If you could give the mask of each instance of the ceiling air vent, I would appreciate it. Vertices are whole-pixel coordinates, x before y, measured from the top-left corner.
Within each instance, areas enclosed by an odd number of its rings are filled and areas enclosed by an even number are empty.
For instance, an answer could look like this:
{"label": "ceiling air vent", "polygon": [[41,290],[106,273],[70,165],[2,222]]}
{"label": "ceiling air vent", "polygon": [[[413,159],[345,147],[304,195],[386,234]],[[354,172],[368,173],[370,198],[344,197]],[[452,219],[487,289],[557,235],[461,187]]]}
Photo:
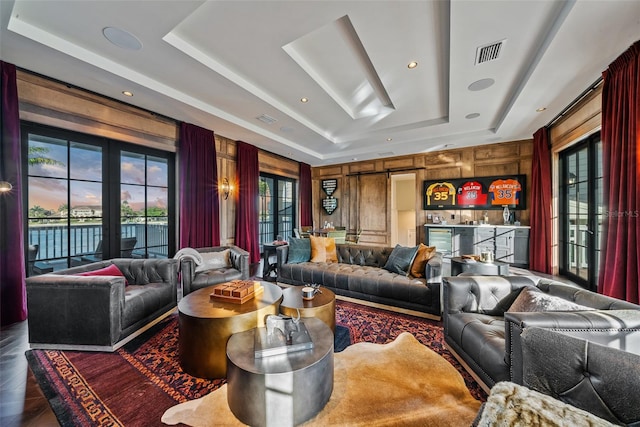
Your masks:
{"label": "ceiling air vent", "polygon": [[503,46],[507,39],[487,45],[483,46],[477,48],[476,57],[476,65],[487,62],[499,59]]}
{"label": "ceiling air vent", "polygon": [[278,120],[266,114],[262,114],[256,118],[266,124],[270,124],[269,125],[277,121]]}

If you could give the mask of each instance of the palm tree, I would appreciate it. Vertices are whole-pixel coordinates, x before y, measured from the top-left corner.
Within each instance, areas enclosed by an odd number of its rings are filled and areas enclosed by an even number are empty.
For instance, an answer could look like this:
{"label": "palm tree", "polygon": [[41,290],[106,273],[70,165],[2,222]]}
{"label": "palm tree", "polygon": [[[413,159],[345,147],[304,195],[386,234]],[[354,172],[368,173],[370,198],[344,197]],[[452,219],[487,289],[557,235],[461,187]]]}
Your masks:
{"label": "palm tree", "polygon": [[44,156],[49,152],[49,149],[45,147],[29,146],[28,151],[28,162],[29,166],[41,164],[54,165],[62,165],[64,164],[54,159],[49,158]]}

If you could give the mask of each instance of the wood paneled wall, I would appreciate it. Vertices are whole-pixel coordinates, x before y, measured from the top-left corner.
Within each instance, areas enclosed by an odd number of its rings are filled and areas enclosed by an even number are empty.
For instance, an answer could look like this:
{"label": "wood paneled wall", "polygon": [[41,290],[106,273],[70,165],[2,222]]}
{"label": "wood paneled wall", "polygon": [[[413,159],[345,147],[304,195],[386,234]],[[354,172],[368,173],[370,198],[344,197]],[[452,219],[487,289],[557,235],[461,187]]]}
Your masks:
{"label": "wood paneled wall", "polygon": [[[416,225],[416,236],[419,241],[424,241],[424,225],[427,221],[427,213],[443,216],[452,224],[481,219],[482,211],[454,209],[445,211],[427,211],[423,209],[423,200],[422,189],[424,180],[465,178],[498,175],[523,174],[527,176],[527,188],[530,188],[533,145],[533,140],[517,141],[414,155],[312,168],[313,188],[313,209],[316,226],[321,226],[326,221],[332,222],[334,226],[345,226],[351,235],[359,229],[363,230],[359,241],[364,244],[389,245],[391,236],[391,212],[390,175],[415,173],[416,180],[415,197]],[[320,184],[323,179],[338,179],[338,187],[333,195],[338,199],[338,207],[332,215],[327,215],[322,208],[321,201],[325,196]],[[490,210],[489,219],[492,224],[502,224],[502,211]],[[529,225],[529,209],[517,211],[517,216],[523,225]],[[451,215],[455,215],[455,219],[451,220]],[[528,199],[527,207],[531,206]]]}
{"label": "wood paneled wall", "polygon": [[136,144],[172,152],[176,152],[177,128],[175,121],[87,91],[23,71],[17,71],[17,86],[20,105],[20,119],[32,122]]}

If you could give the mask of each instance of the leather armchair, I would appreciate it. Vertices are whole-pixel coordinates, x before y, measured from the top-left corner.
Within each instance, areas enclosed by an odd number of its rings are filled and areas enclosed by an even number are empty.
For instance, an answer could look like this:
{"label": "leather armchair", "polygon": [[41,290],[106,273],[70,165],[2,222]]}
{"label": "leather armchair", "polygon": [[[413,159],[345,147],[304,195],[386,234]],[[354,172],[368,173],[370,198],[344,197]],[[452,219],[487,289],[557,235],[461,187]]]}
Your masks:
{"label": "leather armchair", "polygon": [[[112,259],[70,268],[27,278],[26,282],[28,315],[29,341],[31,348],[114,351],[171,313],[177,305],[177,261],[173,259]],[[77,274],[105,268],[112,264],[116,265],[124,276],[81,276]]]}
{"label": "leather armchair", "polygon": [[200,272],[196,272],[197,265],[191,257],[180,258],[180,270],[183,295],[186,295],[196,290],[209,286],[234,280],[244,280],[249,279],[250,275],[249,253],[243,249],[234,245],[227,246],[221,246],[198,248],[194,249],[199,253],[220,252],[229,249],[230,260],[231,266],[208,270]]}

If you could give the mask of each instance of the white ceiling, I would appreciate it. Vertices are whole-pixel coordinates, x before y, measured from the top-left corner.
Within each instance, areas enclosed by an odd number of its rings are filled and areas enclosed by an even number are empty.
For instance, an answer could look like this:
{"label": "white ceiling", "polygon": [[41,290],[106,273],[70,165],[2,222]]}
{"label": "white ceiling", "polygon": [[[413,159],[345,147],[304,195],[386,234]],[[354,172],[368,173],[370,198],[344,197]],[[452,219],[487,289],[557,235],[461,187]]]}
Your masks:
{"label": "white ceiling", "polygon": [[[1,26],[0,55],[5,62],[180,120],[211,129],[217,134],[316,166],[531,138],[536,129],[544,126],[601,76],[608,65],[640,37],[640,0],[560,1],[543,0],[395,1],[200,1],[174,0],[112,1],[0,0]],[[141,50],[116,47],[103,36],[106,26],[127,31],[141,42]],[[498,59],[476,65],[477,48],[503,41]],[[269,124],[257,119],[263,114],[277,121]],[[493,84],[481,90],[468,89],[475,82],[481,88],[493,80]],[[125,89],[134,93],[132,99],[121,95]],[[408,62],[418,61],[418,68],[408,69]]]}

